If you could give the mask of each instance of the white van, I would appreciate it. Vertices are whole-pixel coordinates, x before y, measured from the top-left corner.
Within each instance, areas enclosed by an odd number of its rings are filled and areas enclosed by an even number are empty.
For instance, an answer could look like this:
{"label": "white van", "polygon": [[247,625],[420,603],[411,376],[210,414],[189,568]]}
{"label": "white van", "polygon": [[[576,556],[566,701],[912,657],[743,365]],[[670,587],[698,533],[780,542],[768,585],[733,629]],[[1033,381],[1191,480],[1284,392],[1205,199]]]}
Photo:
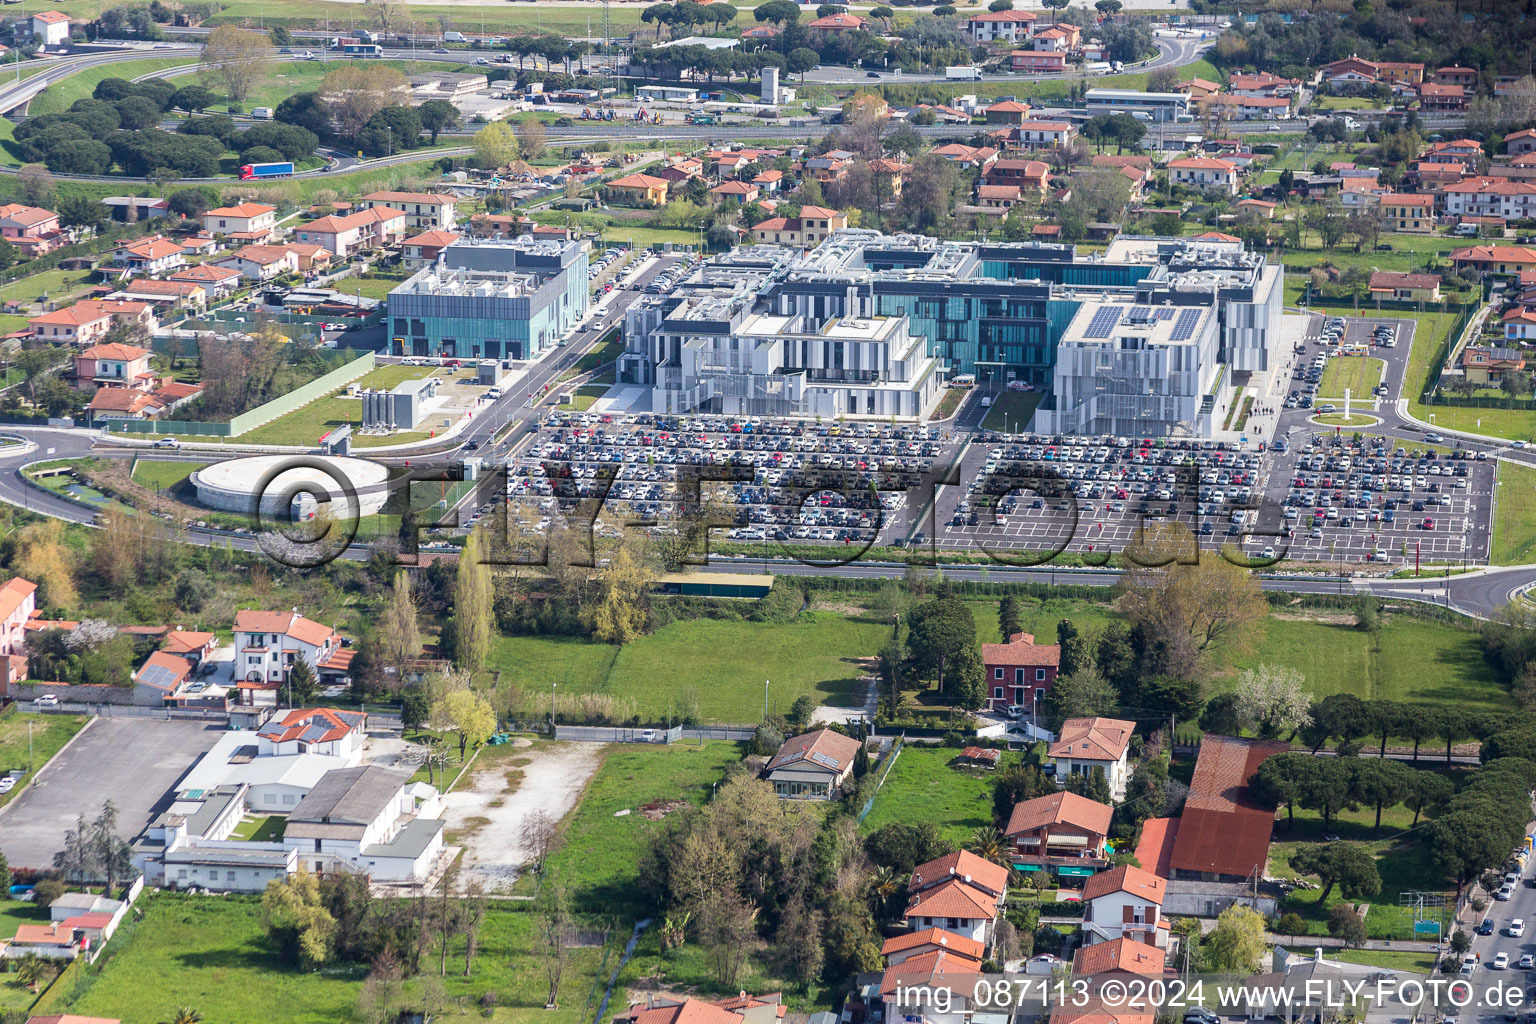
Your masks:
{"label": "white van", "polygon": [[487,393],[487,397],[493,400],[501,398],[504,394],[503,389],[499,386],[492,386]]}

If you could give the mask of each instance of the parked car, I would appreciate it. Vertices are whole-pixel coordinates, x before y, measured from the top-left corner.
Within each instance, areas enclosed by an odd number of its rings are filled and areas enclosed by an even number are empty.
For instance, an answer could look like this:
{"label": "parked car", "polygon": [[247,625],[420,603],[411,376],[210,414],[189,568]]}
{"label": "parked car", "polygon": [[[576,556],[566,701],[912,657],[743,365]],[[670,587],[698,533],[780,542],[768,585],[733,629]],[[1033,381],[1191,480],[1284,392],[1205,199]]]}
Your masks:
{"label": "parked car", "polygon": [[60,703],[59,698],[54,694],[45,694],[36,698],[34,701],[35,706],[42,707],[57,707]]}

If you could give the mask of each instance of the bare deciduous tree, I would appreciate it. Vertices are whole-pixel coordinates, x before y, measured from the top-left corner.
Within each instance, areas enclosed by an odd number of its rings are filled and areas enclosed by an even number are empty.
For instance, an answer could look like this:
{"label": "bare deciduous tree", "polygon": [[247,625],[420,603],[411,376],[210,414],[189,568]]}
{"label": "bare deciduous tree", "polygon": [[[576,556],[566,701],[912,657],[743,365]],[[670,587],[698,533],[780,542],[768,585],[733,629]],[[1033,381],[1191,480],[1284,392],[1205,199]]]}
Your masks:
{"label": "bare deciduous tree", "polygon": [[255,85],[263,79],[270,60],[270,40],[262,33],[233,26],[220,26],[210,31],[204,45],[202,61],[206,67],[205,76],[222,85],[231,100],[245,100]]}

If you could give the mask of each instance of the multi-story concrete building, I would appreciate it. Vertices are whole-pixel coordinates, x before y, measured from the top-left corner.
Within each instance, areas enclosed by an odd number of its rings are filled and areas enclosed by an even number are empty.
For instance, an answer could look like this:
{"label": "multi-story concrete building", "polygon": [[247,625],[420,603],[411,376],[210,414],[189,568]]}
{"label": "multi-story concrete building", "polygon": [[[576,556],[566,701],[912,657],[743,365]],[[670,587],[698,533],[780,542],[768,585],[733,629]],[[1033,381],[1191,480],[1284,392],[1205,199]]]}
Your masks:
{"label": "multi-story concrete building", "polygon": [[436,261],[407,280],[388,296],[388,321],[392,351],[412,355],[438,355],[466,359],[536,359],[550,349],[584,317],[588,309],[587,252],[581,243],[557,239],[539,240],[524,236],[514,239],[459,240],[441,250]]}

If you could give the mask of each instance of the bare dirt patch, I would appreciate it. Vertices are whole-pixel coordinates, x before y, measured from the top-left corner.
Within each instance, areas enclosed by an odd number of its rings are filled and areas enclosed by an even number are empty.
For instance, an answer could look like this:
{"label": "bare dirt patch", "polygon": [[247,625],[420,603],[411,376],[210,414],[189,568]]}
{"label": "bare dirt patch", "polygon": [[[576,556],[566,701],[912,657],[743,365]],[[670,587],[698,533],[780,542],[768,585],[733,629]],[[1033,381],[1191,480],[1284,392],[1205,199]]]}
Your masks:
{"label": "bare dirt patch", "polygon": [[599,745],[570,742],[523,750],[514,759],[487,759],[482,757],[454,790],[443,797],[445,826],[464,848],[461,881],[478,880],[492,891],[509,887],[519,875],[521,867],[534,859],[520,837],[527,816],[541,809],[557,821],[563,818],[574,806],[599,764]]}
{"label": "bare dirt patch", "polygon": [[642,806],[640,810],[641,815],[649,820],[660,821],[670,813],[687,805],[685,800],[661,800]]}

